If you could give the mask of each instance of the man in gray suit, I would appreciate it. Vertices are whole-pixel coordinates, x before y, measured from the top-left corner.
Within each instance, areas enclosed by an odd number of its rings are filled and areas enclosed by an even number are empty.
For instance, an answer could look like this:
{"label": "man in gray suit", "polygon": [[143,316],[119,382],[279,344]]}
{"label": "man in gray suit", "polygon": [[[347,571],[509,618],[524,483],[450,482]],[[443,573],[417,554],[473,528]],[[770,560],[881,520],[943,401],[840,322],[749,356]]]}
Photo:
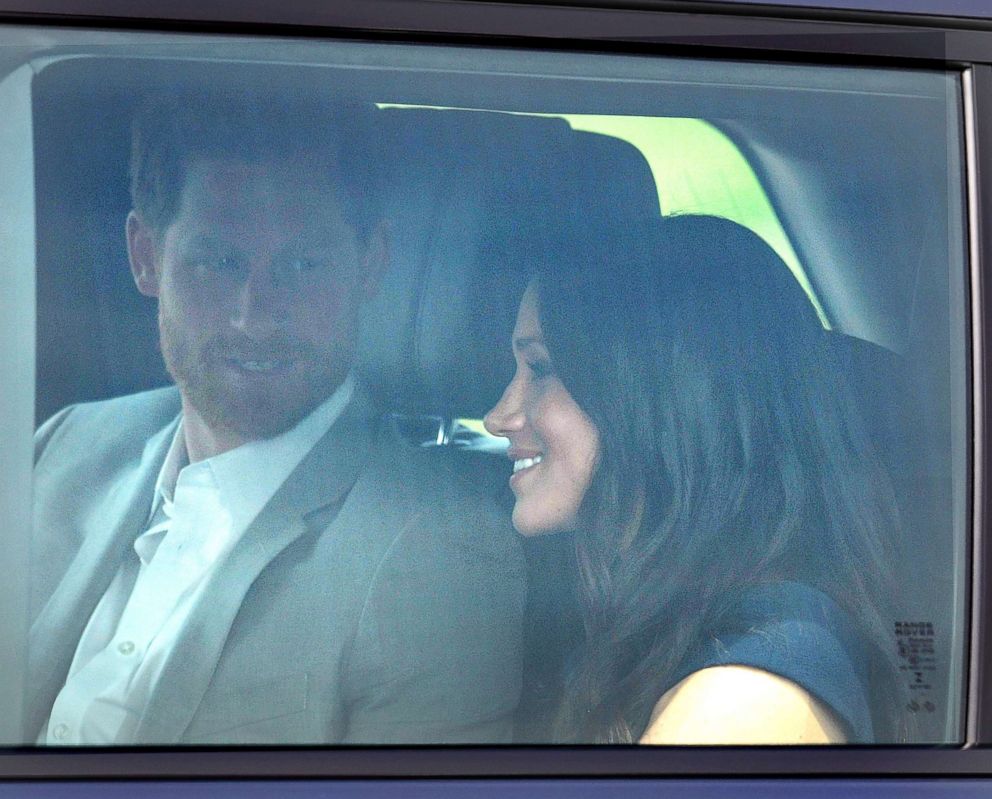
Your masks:
{"label": "man in gray suit", "polygon": [[523,571],[520,554],[507,523],[453,452],[416,450],[376,433],[371,399],[352,373],[360,305],[373,294],[387,259],[386,235],[372,208],[370,112],[354,107],[326,113],[294,99],[238,99],[193,94],[154,100],[136,123],[132,157],[132,210],[126,222],[131,268],[139,291],[157,299],[161,352],[177,387],[67,408],[37,432],[32,611],[26,735],[42,744],[309,743],[506,742],[519,688]]}

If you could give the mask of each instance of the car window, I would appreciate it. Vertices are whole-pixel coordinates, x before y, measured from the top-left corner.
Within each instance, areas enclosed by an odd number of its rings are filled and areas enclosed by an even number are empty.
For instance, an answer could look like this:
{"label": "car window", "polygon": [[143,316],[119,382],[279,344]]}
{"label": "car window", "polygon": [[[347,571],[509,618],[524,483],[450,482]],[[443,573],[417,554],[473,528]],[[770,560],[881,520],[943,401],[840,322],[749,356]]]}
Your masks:
{"label": "car window", "polygon": [[34,466],[11,474],[26,499],[10,586],[22,611],[6,631],[25,665],[9,675],[21,729],[7,743],[32,746],[516,743],[962,743],[968,625],[968,282],[961,75],[952,71],[347,42],[49,30],[53,48],[2,73],[10,175],[0,194],[17,225],[0,228],[11,285],[29,297],[30,355],[0,391],[0,408],[15,417],[29,403],[36,422]]}

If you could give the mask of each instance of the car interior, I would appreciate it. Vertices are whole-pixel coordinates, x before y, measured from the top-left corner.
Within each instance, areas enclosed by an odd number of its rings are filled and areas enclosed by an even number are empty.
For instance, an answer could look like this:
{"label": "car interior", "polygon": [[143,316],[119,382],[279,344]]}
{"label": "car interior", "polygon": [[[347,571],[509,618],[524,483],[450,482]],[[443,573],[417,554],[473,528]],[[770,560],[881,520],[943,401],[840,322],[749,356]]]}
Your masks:
{"label": "car interior", "polygon": [[[168,383],[158,352],[154,302],[135,292],[122,236],[128,200],[129,121],[139,92],[158,82],[211,80],[264,85],[274,91],[290,82],[310,82],[317,103],[343,96],[412,107],[380,109],[388,154],[383,161],[392,258],[383,286],[365,315],[358,368],[380,401],[384,422],[402,430],[409,446],[451,446],[496,476],[510,472],[499,442],[482,435],[477,424],[513,373],[508,345],[519,298],[529,277],[528,242],[575,208],[618,225],[638,214],[660,214],[658,185],[643,152],[620,138],[575,130],[565,120],[535,114],[576,113],[708,119],[735,143],[760,181],[806,271],[867,422],[894,477],[904,527],[895,622],[932,622],[936,633],[932,663],[902,663],[907,684],[927,682],[912,715],[918,743],[960,741],[964,642],[961,624],[964,546],[950,532],[963,516],[954,464],[966,420],[955,393],[966,353],[953,343],[962,336],[964,276],[953,271],[963,260],[962,185],[950,179],[960,147],[942,74],[914,93],[882,70],[832,83],[814,69],[784,78],[769,65],[750,65],[738,75],[716,62],[673,61],[642,86],[625,79],[648,59],[624,58],[591,66],[518,59],[515,74],[484,51],[473,54],[474,74],[457,53],[438,52],[427,69],[400,48],[374,70],[363,53],[342,49],[337,63],[275,63],[260,46],[251,62],[234,63],[230,46],[209,66],[169,47],[149,45],[142,53],[68,52],[37,66],[32,88],[37,236],[37,424],[68,404],[121,395]],[[550,654],[574,630],[558,624],[553,582],[561,583],[568,541],[529,540],[534,692],[551,671]],[[300,62],[317,58],[303,47]]]}

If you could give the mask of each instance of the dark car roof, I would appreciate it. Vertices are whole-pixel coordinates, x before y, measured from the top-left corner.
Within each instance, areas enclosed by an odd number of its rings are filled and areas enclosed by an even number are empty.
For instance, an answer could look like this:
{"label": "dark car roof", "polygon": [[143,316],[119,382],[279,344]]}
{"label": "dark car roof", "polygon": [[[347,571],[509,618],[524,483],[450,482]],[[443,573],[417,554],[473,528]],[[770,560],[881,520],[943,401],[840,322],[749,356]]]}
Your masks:
{"label": "dark car roof", "polygon": [[[836,9],[947,16],[960,16],[992,19],[992,7],[987,0],[733,0],[733,4],[760,5],[774,7],[788,6],[809,9]],[[722,2],[727,5],[726,0],[698,0],[702,2]]]}

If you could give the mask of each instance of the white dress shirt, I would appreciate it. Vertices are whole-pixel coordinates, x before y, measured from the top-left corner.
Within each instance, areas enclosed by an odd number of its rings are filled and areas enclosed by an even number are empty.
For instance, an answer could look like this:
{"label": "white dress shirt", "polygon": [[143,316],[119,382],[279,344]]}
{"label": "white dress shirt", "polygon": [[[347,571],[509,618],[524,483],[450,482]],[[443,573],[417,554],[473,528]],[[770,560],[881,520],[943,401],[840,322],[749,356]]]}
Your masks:
{"label": "white dress shirt", "polygon": [[260,511],[304,457],[340,415],[353,394],[354,380],[351,374],[327,400],[291,430],[270,439],[256,441],[194,464],[189,465],[181,418],[158,477],[147,528],[134,542],[135,557],[124,562],[91,616],[79,642],[66,682],[56,699],[40,742],[51,745],[100,745],[133,743],[136,728],[163,668],[206,584]]}

